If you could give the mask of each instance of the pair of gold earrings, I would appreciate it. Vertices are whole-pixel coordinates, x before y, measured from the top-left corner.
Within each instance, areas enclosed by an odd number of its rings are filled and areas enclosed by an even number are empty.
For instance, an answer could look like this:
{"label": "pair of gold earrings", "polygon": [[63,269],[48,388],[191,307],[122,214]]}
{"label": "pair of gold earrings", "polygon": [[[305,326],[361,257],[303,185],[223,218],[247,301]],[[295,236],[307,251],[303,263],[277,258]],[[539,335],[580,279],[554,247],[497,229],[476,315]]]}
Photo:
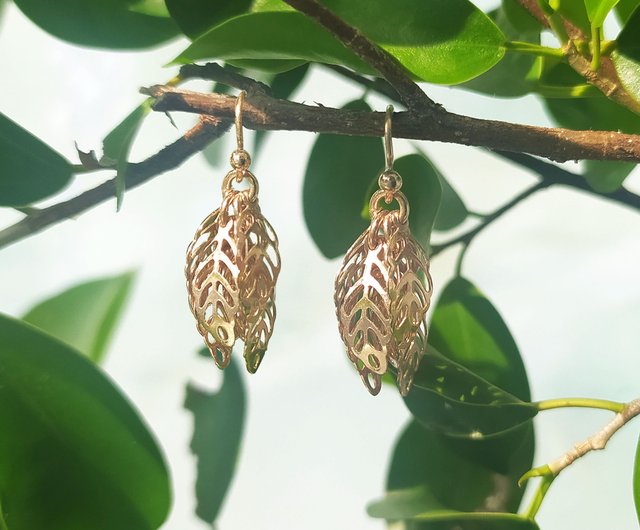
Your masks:
{"label": "pair of gold earrings", "polygon": [[[391,123],[393,107],[388,105],[385,118],[384,139],[386,165],[378,180],[379,188],[370,199],[371,225],[347,251],[335,283],[335,302],[340,334],[346,346],[348,357],[355,366],[369,392],[375,396],[380,390],[383,375],[393,367],[401,394],[408,394],[427,341],[426,317],[432,291],[428,256],[409,231],[409,206],[406,196],[401,192],[402,178],[394,169]],[[277,235],[261,212],[258,201],[258,182],[249,169],[251,159],[243,147],[242,108],[245,91],[238,95],[235,111],[237,148],[231,155],[232,170],[225,176],[222,186],[222,205],[202,222],[188,248],[185,270],[190,307],[197,321],[198,328],[219,368],[228,366],[233,345],[238,338],[244,342],[244,356],[248,372],[255,373],[262,359],[273,331],[275,316],[275,286],[280,270]],[[398,209],[382,208],[382,201],[389,206],[396,201]],[[248,188],[238,189],[234,186],[246,181]]]}

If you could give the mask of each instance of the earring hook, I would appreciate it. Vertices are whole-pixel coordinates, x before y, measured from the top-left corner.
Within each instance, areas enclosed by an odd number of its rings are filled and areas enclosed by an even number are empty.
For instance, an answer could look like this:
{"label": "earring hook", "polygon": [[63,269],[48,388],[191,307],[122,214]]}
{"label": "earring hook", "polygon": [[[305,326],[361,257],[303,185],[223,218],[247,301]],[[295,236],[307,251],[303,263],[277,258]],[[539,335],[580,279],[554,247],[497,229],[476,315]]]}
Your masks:
{"label": "earring hook", "polygon": [[386,165],[385,170],[388,171],[393,169],[394,156],[393,152],[392,133],[392,117],[394,109],[393,105],[388,105],[386,109],[384,128],[384,146]]}
{"label": "earring hook", "polygon": [[244,99],[247,92],[243,90],[238,93],[235,108],[235,122],[237,146],[236,150],[231,154],[231,166],[237,170],[237,177],[238,183],[244,177],[244,173],[248,168],[251,162],[250,155],[244,150],[243,139],[243,115],[242,117]]}
{"label": "earring hook", "polygon": [[243,90],[239,92],[237,97],[235,109],[235,123],[237,144],[237,148],[240,152],[244,150],[243,145],[243,135],[242,112],[242,108],[244,101],[246,91]]}

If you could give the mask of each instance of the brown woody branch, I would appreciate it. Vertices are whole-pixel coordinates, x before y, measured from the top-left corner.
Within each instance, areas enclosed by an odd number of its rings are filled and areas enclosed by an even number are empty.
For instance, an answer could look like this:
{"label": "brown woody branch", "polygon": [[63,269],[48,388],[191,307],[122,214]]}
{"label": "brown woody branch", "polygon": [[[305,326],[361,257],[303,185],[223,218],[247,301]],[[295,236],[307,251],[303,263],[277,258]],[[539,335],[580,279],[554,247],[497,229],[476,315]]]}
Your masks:
{"label": "brown woody branch", "polygon": [[[576,131],[567,129],[538,127],[491,120],[478,119],[447,112],[443,112],[438,123],[421,115],[410,112],[394,113],[394,137],[445,142],[473,146],[479,146],[497,150],[532,154],[560,162],[583,159],[640,162],[640,135],[625,134],[611,131]],[[245,100],[243,111],[243,122],[246,127],[258,130],[293,130],[359,136],[382,136],[384,127],[384,112],[365,112],[312,106],[276,99],[262,91],[254,89]],[[146,94],[155,97],[154,109],[160,111],[181,111],[214,116],[227,119],[233,118],[236,98],[220,94],[200,93],[162,85],[156,85],[142,90]]]}
{"label": "brown woody branch", "polygon": [[[212,141],[220,137],[228,130],[230,122],[210,117],[202,117],[197,125],[173,143],[142,162],[129,164],[126,173],[126,190],[136,187],[152,178],[177,167],[194,154],[202,150]],[[51,225],[65,219],[71,218],[107,200],[115,197],[115,179],[112,179],[69,200],[31,213],[19,222],[0,231],[0,248],[7,246],[23,238],[41,231]]]}

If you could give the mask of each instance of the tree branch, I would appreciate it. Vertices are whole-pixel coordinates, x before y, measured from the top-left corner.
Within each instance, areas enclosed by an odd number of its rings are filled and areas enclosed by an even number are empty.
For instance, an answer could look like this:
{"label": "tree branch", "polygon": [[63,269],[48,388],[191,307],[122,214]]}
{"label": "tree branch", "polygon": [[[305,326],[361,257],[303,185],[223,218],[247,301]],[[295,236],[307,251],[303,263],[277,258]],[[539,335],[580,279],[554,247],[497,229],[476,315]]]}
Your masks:
{"label": "tree branch", "polygon": [[341,19],[324,6],[315,0],[283,0],[288,4],[315,21],[335,36],[345,47],[353,52],[361,59],[380,73],[398,93],[409,110],[437,120],[440,114],[444,112],[443,108],[428,97],[424,92],[411,78],[409,74],[401,64],[390,54],[372,42],[358,30]]}
{"label": "tree branch", "polygon": [[[532,154],[560,162],[583,159],[640,162],[640,135],[626,134],[610,131],[577,131],[560,128],[548,128],[473,118],[443,111],[439,121],[431,121],[416,113],[402,112],[394,114],[394,137],[436,141],[483,147],[497,150]],[[257,91],[245,99],[243,123],[249,128],[260,130],[293,130],[362,136],[382,136],[384,128],[384,113],[343,110],[326,107],[317,107],[276,99],[261,91]],[[211,115],[229,119],[233,119],[235,107],[235,97],[212,93],[200,93],[162,85],[156,85],[140,91],[157,99],[152,106],[157,111],[180,111]]]}
{"label": "tree branch", "polygon": [[[197,124],[180,138],[154,155],[139,163],[132,163],[127,166],[126,177],[126,186],[127,190],[135,187],[166,171],[176,168],[192,155],[202,150],[212,141],[220,137],[228,130],[230,122],[210,117],[203,116]],[[58,222],[75,216],[107,200],[115,197],[115,179],[112,179],[69,200],[31,213],[19,222],[0,231],[0,248],[5,247],[23,238],[41,231],[49,226]]]}

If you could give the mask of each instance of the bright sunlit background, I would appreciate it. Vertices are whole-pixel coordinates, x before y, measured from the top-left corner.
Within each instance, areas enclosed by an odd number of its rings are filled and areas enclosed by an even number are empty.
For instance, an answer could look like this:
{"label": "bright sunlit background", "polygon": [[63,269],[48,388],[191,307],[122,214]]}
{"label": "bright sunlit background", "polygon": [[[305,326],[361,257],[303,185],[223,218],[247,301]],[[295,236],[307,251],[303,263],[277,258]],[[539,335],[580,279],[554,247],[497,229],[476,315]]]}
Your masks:
{"label": "bright sunlit background", "polygon": [[[382,494],[391,448],[409,415],[397,392],[387,387],[377,398],[371,398],[348,363],[337,332],[332,299],[333,280],[340,260],[326,261],[315,247],[304,225],[301,202],[303,173],[314,135],[300,132],[273,132],[252,166],[261,184],[261,205],[280,236],[283,266],[278,285],[278,318],[269,351],[257,375],[244,378],[249,392],[247,421],[238,469],[219,520],[220,529],[382,529],[384,524],[366,516],[365,505]],[[207,527],[193,516],[195,463],[188,449],[193,421],[182,405],[187,380],[213,389],[221,380],[214,363],[195,356],[201,342],[187,305],[183,274],[184,251],[201,219],[217,206],[231,140],[228,134],[221,165],[214,169],[199,154],[179,168],[126,194],[122,212],[115,214],[115,199],[0,252],[0,311],[19,316],[36,302],[80,281],[133,269],[139,271],[134,291],[104,368],[142,412],[163,447],[173,478],[174,506],[166,529],[195,530]],[[637,212],[571,189],[554,188],[532,196],[481,234],[471,245],[462,270],[488,296],[504,317],[526,361],[534,399],[574,396],[629,400],[640,395],[639,319],[640,315],[640,216]],[[0,110],[75,162],[74,140],[83,150],[100,149],[102,137],[142,100],[137,88],[169,80],[175,70],[161,68],[185,46],[183,41],[143,53],[116,53],[73,47],[43,33],[10,4],[0,24],[0,68],[3,83]],[[570,468],[554,484],[539,515],[544,530],[574,528],[589,530],[636,528],[631,479],[638,425],[632,424],[613,438],[605,454],[592,454]],[[535,181],[533,176],[478,149],[423,142],[422,147],[452,183],[472,211],[489,212]],[[607,413],[574,410],[544,413],[536,419],[536,465],[555,458],[608,421]],[[449,109],[463,114],[543,125],[550,123],[541,105],[532,96],[518,100],[493,99],[458,90],[427,86],[430,95]],[[363,90],[317,67],[292,98],[336,107],[360,96]],[[195,121],[195,117],[173,114],[179,131],[161,113],[146,119],[130,158],[140,160],[174,140]],[[458,248],[439,255],[431,264],[436,296],[451,276]],[[113,176],[105,172],[78,176],[68,191],[46,203],[58,202]],[[22,214],[7,209],[0,211],[0,227],[21,219]],[[640,193],[640,175],[637,170],[627,181],[628,188]],[[395,141],[398,156],[412,151],[409,141]],[[382,110],[387,102],[370,96],[371,105]]]}

